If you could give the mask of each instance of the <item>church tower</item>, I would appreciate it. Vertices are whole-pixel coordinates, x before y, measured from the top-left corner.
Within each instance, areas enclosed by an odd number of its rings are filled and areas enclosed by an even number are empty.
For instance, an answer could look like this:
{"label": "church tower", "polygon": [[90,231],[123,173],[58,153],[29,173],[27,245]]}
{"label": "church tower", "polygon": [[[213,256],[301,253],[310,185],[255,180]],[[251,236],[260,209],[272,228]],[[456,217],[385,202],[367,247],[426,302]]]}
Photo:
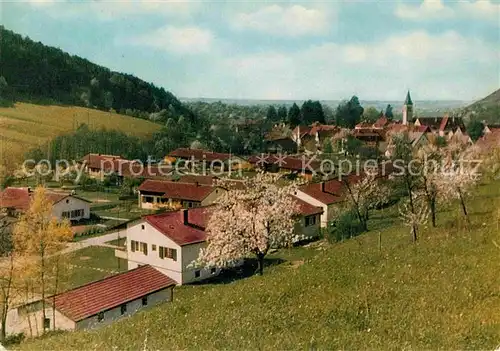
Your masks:
{"label": "church tower", "polygon": [[403,107],[403,125],[407,125],[412,120],[413,116],[413,103],[411,99],[410,93],[408,90],[406,97]]}

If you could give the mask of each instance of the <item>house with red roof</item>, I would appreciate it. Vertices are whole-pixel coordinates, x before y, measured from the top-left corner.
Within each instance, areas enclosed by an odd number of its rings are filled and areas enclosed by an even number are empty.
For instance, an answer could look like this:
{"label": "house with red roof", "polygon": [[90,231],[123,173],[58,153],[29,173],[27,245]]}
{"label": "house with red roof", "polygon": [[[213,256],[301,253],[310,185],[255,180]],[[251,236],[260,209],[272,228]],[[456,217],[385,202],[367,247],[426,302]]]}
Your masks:
{"label": "house with red roof", "polygon": [[[213,207],[209,206],[167,212],[145,216],[127,225],[127,251],[116,250],[116,256],[127,259],[129,269],[133,269],[145,263],[156,268],[173,279],[179,284],[186,284],[209,278],[219,274],[219,269],[213,268],[194,267],[190,264],[198,258],[200,250],[206,246],[206,227]],[[295,228],[295,241],[318,237],[320,233],[320,217],[323,212],[322,208],[310,204],[295,197],[298,209],[297,221]]]}
{"label": "house with red roof", "polygon": [[327,227],[328,223],[334,219],[344,201],[343,194],[344,190],[344,186],[342,182],[336,179],[331,180],[318,183],[313,183],[307,184],[298,188],[295,194],[296,197],[305,202],[313,206],[322,208],[322,213],[320,219],[320,224],[323,228]]}
{"label": "house with red roof", "polygon": [[224,170],[235,169],[239,169],[244,163],[243,159],[230,153],[222,153],[204,150],[203,149],[177,148],[168,154],[168,157],[172,159],[186,161],[197,162],[204,164],[208,167],[212,167],[215,169],[219,169],[223,168]]}
{"label": "house with red roof", "polygon": [[322,146],[323,141],[327,138],[330,138],[340,131],[337,126],[315,123],[310,126],[296,126],[292,132],[292,139],[297,145],[297,149],[303,148],[309,151],[313,152]]}
{"label": "house with red roof", "polygon": [[205,206],[212,204],[218,196],[226,190],[221,188],[196,182],[184,182],[160,180],[155,180],[147,179],[138,188],[138,204],[140,208],[147,209],[154,209],[164,207],[168,207],[177,204],[185,208]]}
{"label": "house with red roof", "polygon": [[14,308],[8,312],[7,321],[7,333],[23,333],[28,336],[32,331],[35,336],[42,334],[43,330],[79,330],[100,327],[111,323],[119,319],[133,314],[140,310],[173,300],[173,288],[177,283],[166,275],[149,265],[144,265],[134,269],[95,281],[53,296],[47,297],[45,303],[45,321],[43,317],[43,307],[42,300],[37,300]]}
{"label": "house with red roof", "polygon": [[[90,218],[90,201],[65,192],[58,192],[47,190],[46,195],[52,203],[53,207],[52,212],[53,216],[59,219],[67,219],[75,221]],[[33,196],[33,191],[29,188],[19,188],[9,187],[0,192],[0,209],[2,209],[10,216],[16,216],[28,210]]]}
{"label": "house with red roof", "polygon": [[272,172],[294,173],[310,180],[315,175],[333,175],[336,171],[333,164],[328,162],[323,162],[314,156],[312,157],[307,157],[304,155],[300,157],[294,156],[263,154],[259,155],[255,155],[248,158],[248,162],[257,168]]}

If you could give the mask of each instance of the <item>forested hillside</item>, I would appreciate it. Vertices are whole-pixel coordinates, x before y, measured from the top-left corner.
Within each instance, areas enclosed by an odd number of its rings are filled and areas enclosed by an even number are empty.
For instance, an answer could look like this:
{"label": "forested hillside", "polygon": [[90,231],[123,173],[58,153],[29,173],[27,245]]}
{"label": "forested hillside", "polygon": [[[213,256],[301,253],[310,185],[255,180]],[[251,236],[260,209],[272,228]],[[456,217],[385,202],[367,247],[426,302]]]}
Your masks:
{"label": "forested hillside", "polygon": [[120,113],[142,118],[165,119],[182,115],[190,119],[194,118],[192,113],[171,93],[150,83],[144,81],[132,75],[112,71],[107,68],[97,65],[83,58],[66,53],[60,49],[44,45],[8,30],[0,25],[0,47],[2,55],[2,64],[0,68],[0,93],[3,100],[72,105],[90,107],[108,111],[112,109]]}
{"label": "forested hillside", "polygon": [[470,120],[485,121],[490,124],[500,124],[500,88],[494,92],[486,97],[474,103],[460,111],[459,114],[466,118]]}

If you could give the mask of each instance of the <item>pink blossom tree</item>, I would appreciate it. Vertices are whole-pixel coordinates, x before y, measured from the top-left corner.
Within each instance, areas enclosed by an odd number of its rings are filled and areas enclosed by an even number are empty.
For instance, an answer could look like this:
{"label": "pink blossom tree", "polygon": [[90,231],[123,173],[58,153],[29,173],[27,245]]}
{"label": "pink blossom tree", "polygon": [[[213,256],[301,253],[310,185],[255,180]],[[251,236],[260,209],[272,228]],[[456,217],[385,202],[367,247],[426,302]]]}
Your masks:
{"label": "pink blossom tree", "polygon": [[258,262],[258,274],[263,275],[264,259],[270,249],[290,246],[294,237],[295,217],[297,210],[297,205],[292,196],[295,185],[278,185],[278,177],[267,174],[258,174],[257,176],[237,183],[223,181],[221,185],[226,187],[228,191],[218,198],[207,225],[207,247],[201,250],[197,263],[214,267],[224,267],[232,265],[249,254],[254,254]]}

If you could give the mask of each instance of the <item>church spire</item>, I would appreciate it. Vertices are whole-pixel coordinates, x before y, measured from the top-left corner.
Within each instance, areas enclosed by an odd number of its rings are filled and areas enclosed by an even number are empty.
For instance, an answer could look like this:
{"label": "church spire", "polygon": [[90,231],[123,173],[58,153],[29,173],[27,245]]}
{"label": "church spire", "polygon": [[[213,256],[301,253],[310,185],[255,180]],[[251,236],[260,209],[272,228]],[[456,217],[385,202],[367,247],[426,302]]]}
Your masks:
{"label": "church spire", "polygon": [[410,93],[409,89],[406,96],[405,103],[403,104],[408,105],[413,105],[413,103],[411,99]]}

